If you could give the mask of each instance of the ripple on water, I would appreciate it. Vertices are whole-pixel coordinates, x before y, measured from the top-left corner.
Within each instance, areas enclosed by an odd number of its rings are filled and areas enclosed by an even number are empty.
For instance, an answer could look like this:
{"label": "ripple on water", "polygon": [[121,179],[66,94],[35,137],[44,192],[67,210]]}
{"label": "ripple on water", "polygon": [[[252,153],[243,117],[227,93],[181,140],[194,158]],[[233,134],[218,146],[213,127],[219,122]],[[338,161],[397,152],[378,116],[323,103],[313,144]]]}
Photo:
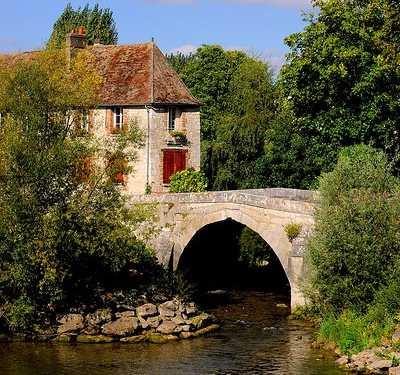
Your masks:
{"label": "ripple on water", "polygon": [[335,366],[332,358],[323,358],[319,352],[310,348],[314,329],[301,322],[289,321],[285,318],[289,310],[275,306],[282,301],[282,297],[269,294],[241,292],[236,294],[232,303],[226,305],[212,307],[212,312],[225,321],[223,329],[207,337],[200,338],[162,345],[142,344],[130,345],[112,344],[71,346],[67,345],[35,344],[22,343],[6,344],[0,346],[0,375],[7,375],[165,375],[204,375],[208,374],[225,375],[231,374],[328,375],[338,375],[344,373]]}

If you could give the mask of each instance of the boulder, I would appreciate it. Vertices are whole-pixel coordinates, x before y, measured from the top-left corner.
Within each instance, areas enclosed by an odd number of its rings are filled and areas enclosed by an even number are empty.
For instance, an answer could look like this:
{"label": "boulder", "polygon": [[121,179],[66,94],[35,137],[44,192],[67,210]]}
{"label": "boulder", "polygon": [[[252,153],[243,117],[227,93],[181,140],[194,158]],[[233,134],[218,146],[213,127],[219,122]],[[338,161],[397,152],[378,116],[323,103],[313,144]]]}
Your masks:
{"label": "boulder", "polygon": [[149,303],[143,305],[138,307],[136,310],[137,316],[141,318],[145,318],[155,316],[158,314],[157,307],[156,305]]}
{"label": "boulder", "polygon": [[196,316],[190,319],[189,320],[190,324],[196,328],[196,329],[200,329],[208,325],[213,322],[212,316],[206,313],[202,313],[202,314]]}
{"label": "boulder", "polygon": [[147,322],[149,327],[153,328],[157,328],[160,325],[161,321],[160,317],[156,316],[152,317],[150,317],[145,321]]}
{"label": "boulder", "polygon": [[349,358],[347,356],[343,356],[339,358],[335,361],[337,365],[343,367],[341,366],[345,366],[349,361]]}
{"label": "boulder", "polygon": [[186,312],[187,316],[192,316],[198,313],[198,310],[195,303],[193,302],[191,302],[186,305]]}
{"label": "boulder", "polygon": [[115,314],[116,317],[119,318],[134,317],[136,316],[134,311],[128,310],[129,311],[120,312]]}
{"label": "boulder", "polygon": [[63,334],[72,332],[76,332],[82,330],[84,327],[84,319],[82,315],[80,314],[69,314],[64,316],[58,321],[61,325],[58,327],[57,332],[59,334]]}
{"label": "boulder", "polygon": [[109,309],[99,309],[92,313],[87,315],[85,319],[87,324],[91,326],[101,325],[107,323],[111,321],[113,317],[112,315],[112,311]]}
{"label": "boulder", "polygon": [[120,318],[113,322],[108,323],[102,327],[102,331],[104,335],[111,336],[126,336],[133,335],[139,327],[139,322],[137,318],[133,317],[127,317],[123,318]]}
{"label": "boulder", "polygon": [[179,315],[175,317],[170,320],[175,323],[177,325],[184,325],[186,324],[184,319],[180,316]]}
{"label": "boulder", "polygon": [[149,327],[149,324],[146,319],[140,317],[139,320],[141,327],[141,328],[145,330],[146,329]]}
{"label": "boulder", "polygon": [[68,335],[62,335],[55,337],[52,341],[60,343],[72,343],[76,342],[77,335],[75,334],[70,334]]}
{"label": "boulder", "polygon": [[168,335],[173,333],[177,327],[177,324],[172,321],[164,321],[158,326],[157,331],[157,332]]}
{"label": "boulder", "polygon": [[147,338],[147,336],[145,335],[136,335],[138,336],[133,336],[121,338],[120,341],[120,342],[125,343],[137,343],[144,342]]}
{"label": "boulder", "polygon": [[221,327],[220,326],[219,324],[213,324],[198,330],[194,332],[193,331],[193,336],[195,337],[203,335],[217,330]]}
{"label": "boulder", "polygon": [[165,335],[158,333],[152,333],[147,336],[148,341],[152,343],[163,344],[171,341],[175,341],[179,339],[177,336],[171,335]]}
{"label": "boulder", "polygon": [[378,360],[374,361],[368,366],[373,370],[388,370],[392,365],[391,361],[386,359],[380,359]]}
{"label": "boulder", "polygon": [[187,339],[193,337],[193,333],[191,332],[181,332],[179,335],[180,338],[183,339]]}
{"label": "boulder", "polygon": [[178,311],[178,304],[173,301],[168,301],[164,303],[160,305],[159,305],[158,309],[160,317],[173,317],[175,316],[177,311]]}
{"label": "boulder", "polygon": [[89,343],[93,344],[100,343],[111,343],[115,341],[115,339],[111,337],[100,335],[96,336],[90,335],[78,335],[76,339],[76,342],[79,343],[85,343],[89,344]]}
{"label": "boulder", "polygon": [[184,324],[186,325],[181,326],[183,332],[189,332],[191,327],[192,326],[188,325]]}
{"label": "boulder", "polygon": [[96,325],[88,325],[82,332],[82,334],[87,335],[98,335],[101,331],[101,327]]}

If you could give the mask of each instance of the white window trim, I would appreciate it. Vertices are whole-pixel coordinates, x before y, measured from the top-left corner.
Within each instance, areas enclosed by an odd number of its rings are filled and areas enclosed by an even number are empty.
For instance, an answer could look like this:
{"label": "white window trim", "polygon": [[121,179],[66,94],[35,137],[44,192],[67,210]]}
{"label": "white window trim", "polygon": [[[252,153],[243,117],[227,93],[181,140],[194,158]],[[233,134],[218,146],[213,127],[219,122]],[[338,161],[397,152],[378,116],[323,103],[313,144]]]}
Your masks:
{"label": "white window trim", "polygon": [[[114,107],[113,112],[113,126],[116,130],[117,129],[121,130],[123,126],[123,108],[121,107]],[[121,117],[120,118],[120,122],[118,127],[117,125],[117,116]],[[117,115],[117,109],[119,109],[119,115]]]}
{"label": "white window trim", "polygon": [[[167,129],[170,133],[171,132],[176,130],[176,107],[169,107],[168,110],[168,116]],[[169,125],[171,125],[171,122],[172,114],[174,114],[173,124],[173,128]]]}

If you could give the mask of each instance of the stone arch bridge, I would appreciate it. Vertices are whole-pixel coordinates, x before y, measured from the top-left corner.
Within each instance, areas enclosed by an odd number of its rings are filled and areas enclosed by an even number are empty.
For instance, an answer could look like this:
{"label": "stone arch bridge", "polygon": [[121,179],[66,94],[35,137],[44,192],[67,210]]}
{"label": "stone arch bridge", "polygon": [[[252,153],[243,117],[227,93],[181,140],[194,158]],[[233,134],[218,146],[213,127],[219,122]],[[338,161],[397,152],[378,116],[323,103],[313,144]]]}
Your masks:
{"label": "stone arch bridge", "polygon": [[[158,258],[162,264],[172,264],[176,270],[179,260],[189,242],[198,231],[207,225],[229,219],[233,220],[246,226],[258,234],[268,243],[279,259],[290,283],[292,308],[305,303],[301,288],[301,284],[304,273],[303,255],[307,238],[314,224],[313,214],[318,198],[316,192],[301,190],[274,188],[270,189],[244,190],[216,192],[139,195],[132,197],[132,202],[156,204],[157,225],[160,229],[154,237],[149,242],[155,250]],[[301,224],[302,229],[300,235],[290,243],[284,230],[285,226],[291,223]]]}

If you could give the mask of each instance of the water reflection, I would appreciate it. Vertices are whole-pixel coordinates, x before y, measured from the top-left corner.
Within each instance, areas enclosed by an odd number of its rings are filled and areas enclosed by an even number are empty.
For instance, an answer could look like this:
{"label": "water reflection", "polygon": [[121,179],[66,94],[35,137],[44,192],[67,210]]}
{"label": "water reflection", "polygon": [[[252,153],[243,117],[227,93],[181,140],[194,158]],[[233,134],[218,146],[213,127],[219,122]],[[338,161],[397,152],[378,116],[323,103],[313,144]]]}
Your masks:
{"label": "water reflection", "polygon": [[334,364],[332,358],[323,358],[320,353],[310,348],[313,330],[303,323],[288,321],[285,316],[288,311],[275,305],[283,299],[269,294],[241,292],[234,303],[215,307],[211,310],[218,316],[226,321],[222,330],[208,337],[162,345],[141,344],[131,345],[115,344],[74,346],[58,344],[28,344],[24,343],[4,344],[0,345],[0,375],[79,375],[83,374],[110,375],[139,375],[224,374],[257,374],[330,375],[344,374]]}

